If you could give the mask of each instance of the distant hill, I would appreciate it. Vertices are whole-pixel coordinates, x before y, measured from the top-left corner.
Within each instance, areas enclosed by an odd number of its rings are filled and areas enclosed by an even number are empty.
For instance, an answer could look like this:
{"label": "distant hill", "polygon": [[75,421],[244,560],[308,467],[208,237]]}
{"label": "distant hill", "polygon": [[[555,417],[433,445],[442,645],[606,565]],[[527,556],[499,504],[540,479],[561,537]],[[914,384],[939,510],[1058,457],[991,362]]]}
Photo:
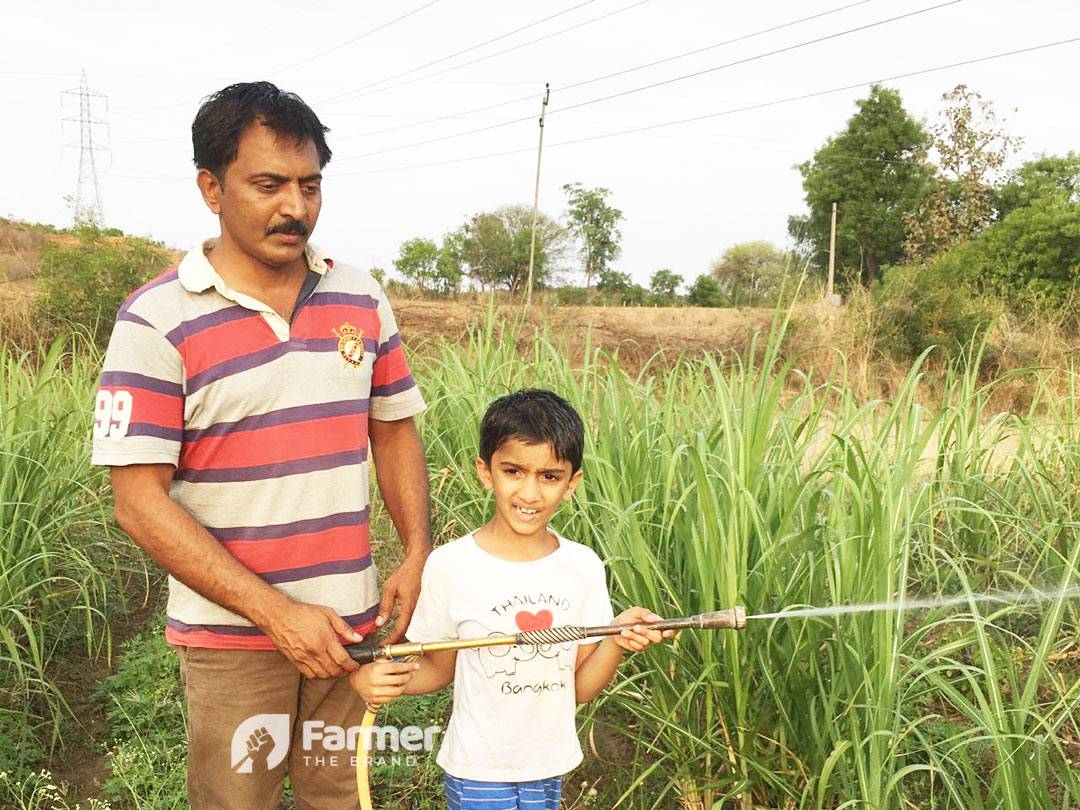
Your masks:
{"label": "distant hill", "polygon": [[[72,243],[77,237],[72,229],[58,228],[51,225],[11,220],[0,217],[0,283],[9,283],[33,281],[37,277],[42,246],[47,242]],[[178,262],[183,255],[181,251],[166,247],[165,251],[173,262]],[[107,229],[103,232],[110,238],[123,239],[128,238],[117,229]]]}

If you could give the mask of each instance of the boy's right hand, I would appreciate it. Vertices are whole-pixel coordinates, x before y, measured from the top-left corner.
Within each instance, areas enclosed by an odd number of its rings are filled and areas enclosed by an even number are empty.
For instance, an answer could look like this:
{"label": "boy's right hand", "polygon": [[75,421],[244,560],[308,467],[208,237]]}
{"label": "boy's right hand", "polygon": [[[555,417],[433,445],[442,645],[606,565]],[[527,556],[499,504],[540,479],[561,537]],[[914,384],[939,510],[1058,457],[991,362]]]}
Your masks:
{"label": "boy's right hand", "polygon": [[414,661],[406,662],[379,661],[362,666],[348,676],[351,687],[362,696],[369,708],[376,709],[395,700],[403,694],[406,686],[420,667],[419,663]]}

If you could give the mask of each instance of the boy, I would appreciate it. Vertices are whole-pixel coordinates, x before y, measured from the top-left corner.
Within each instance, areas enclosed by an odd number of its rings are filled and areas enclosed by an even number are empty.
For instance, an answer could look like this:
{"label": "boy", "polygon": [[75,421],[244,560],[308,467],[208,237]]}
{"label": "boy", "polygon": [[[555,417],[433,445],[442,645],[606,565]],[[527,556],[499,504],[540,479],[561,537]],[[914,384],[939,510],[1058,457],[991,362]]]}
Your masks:
{"label": "boy", "polygon": [[[584,430],[580,417],[566,401],[548,390],[522,390],[494,401],[482,420],[476,469],[484,487],[494,492],[495,514],[485,526],[432,552],[424,569],[420,597],[406,635],[411,642],[478,637],[566,625],[595,626],[613,623],[602,562],[591,549],[555,534],[547,525],[561,503],[570,499],[581,480]],[[429,653],[416,662],[377,662],[363,667],[349,679],[372,708],[406,695],[429,693],[454,682],[453,710],[437,762],[445,770],[444,785],[448,805],[455,810],[558,809],[562,775],[582,762],[575,726],[575,703],[591,701],[611,680],[625,650],[639,651],[674,633],[634,628],[599,641],[550,645],[483,648]],[[661,617],[636,606],[615,617],[614,623],[651,622]]]}

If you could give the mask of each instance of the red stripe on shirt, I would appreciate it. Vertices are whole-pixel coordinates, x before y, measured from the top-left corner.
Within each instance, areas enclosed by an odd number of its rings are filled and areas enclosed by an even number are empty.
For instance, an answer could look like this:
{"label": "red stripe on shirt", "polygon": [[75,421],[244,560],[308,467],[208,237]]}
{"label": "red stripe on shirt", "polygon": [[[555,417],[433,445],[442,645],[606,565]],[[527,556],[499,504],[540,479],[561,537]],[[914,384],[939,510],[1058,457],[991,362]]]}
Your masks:
{"label": "red stripe on shirt", "polygon": [[181,429],[183,425],[183,397],[168,395],[131,386],[101,386],[99,390],[112,392],[127,391],[132,397],[132,410],[130,422],[152,424],[171,429]]}
{"label": "red stripe on shirt", "polygon": [[212,469],[250,467],[284,462],[356,450],[367,446],[367,413],[360,413],[273,426],[255,430],[237,431],[221,436],[209,436],[184,444],[179,462],[185,469]]}
{"label": "red stripe on shirt", "polygon": [[293,335],[300,338],[316,338],[335,337],[335,331],[347,323],[360,331],[363,336],[378,342],[381,324],[376,310],[353,306],[341,305],[303,306],[293,325]]}
{"label": "red stripe on shirt", "polygon": [[179,344],[178,349],[184,360],[185,371],[189,379],[203,371],[220,363],[276,345],[279,341],[270,326],[260,314],[252,317],[228,322],[201,331],[185,339]]}
{"label": "red stripe on shirt", "polygon": [[368,524],[357,526],[347,526],[271,540],[237,541],[227,541],[221,544],[240,562],[255,574],[309,566],[322,563],[364,557],[370,553]]}
{"label": "red stripe on shirt", "polygon": [[[220,649],[269,650],[277,649],[267,635],[240,636],[231,634],[223,634],[204,630],[183,632],[171,627],[165,627],[166,642],[175,646],[185,646]],[[376,630],[374,620],[352,626],[354,631],[366,637]],[[339,636],[338,639],[343,643],[351,643]]]}
{"label": "red stripe on shirt", "polygon": [[403,347],[399,345],[383,356],[376,358],[372,373],[372,387],[390,385],[410,375],[411,372],[404,353]]}

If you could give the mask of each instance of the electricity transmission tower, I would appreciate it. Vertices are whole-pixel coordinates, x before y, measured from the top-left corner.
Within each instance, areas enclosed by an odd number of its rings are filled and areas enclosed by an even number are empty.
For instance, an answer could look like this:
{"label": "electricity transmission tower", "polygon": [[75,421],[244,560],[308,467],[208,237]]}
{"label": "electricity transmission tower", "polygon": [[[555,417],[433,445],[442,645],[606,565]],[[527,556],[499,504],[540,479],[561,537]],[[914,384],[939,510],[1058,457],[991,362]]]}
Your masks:
{"label": "electricity transmission tower", "polygon": [[108,147],[94,144],[94,130],[96,126],[107,126],[106,121],[92,114],[95,100],[103,100],[106,112],[108,108],[107,96],[88,87],[86,73],[82,70],[80,87],[61,91],[61,104],[67,94],[79,97],[79,115],[62,118],[62,122],[78,122],[80,131],[79,141],[62,144],[67,148],[79,148],[79,163],[77,184],[73,200],[75,221],[102,225],[104,221],[102,201],[95,160],[95,152],[109,151]]}

